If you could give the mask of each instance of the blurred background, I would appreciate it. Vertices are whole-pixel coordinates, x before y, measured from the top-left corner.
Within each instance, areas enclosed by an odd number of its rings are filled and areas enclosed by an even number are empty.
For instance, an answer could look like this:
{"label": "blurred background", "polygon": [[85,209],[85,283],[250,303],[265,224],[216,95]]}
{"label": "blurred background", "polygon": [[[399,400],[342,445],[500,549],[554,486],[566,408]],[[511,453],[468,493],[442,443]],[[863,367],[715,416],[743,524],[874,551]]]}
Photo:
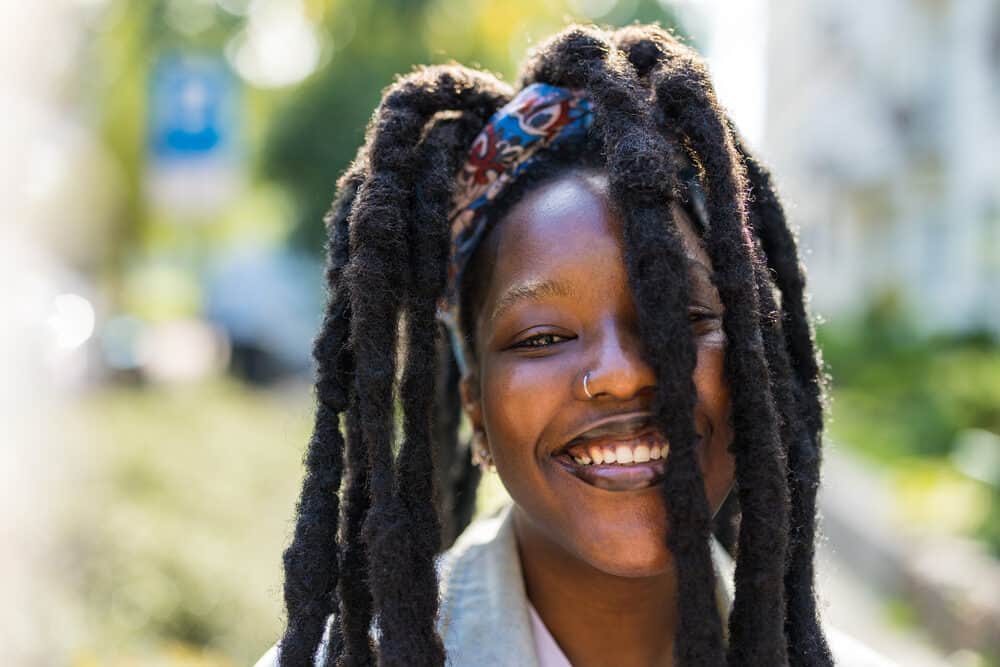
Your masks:
{"label": "blurred background", "polygon": [[[1000,665],[1000,169],[1000,3],[996,0],[381,0],[49,0],[0,4],[0,91],[4,112],[0,191],[0,369],[0,463],[0,581],[7,601],[0,610],[5,665],[249,665],[278,638],[282,626],[280,554],[288,539],[312,412],[309,350],[323,303],[321,218],[385,85],[414,64],[456,60],[513,78],[528,47],[573,20],[621,25],[638,19],[675,27],[708,57],[721,99],[763,159],[771,164],[800,235],[833,390],[823,493],[819,583],[827,620],[905,665]],[[489,479],[481,502],[497,503],[497,483]]]}

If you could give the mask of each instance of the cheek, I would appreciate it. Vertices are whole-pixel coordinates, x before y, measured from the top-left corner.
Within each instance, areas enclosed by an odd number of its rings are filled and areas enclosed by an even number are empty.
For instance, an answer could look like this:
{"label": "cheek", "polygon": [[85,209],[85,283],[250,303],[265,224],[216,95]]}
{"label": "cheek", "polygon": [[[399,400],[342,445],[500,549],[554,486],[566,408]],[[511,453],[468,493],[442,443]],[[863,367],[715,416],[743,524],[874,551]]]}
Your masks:
{"label": "cheek", "polygon": [[694,375],[694,380],[698,394],[698,399],[702,408],[714,418],[724,415],[728,416],[730,408],[730,400],[728,382],[725,375],[725,347],[714,342],[699,345],[697,353],[697,363]]}
{"label": "cheek", "polygon": [[725,372],[725,345],[713,344],[699,345],[697,363],[694,379],[698,396],[697,418],[703,423],[698,425],[700,432],[711,435],[699,450],[699,459],[703,472],[708,499],[713,515],[718,510],[732,486],[735,475],[735,460],[729,449],[733,437],[730,394]]}
{"label": "cheek", "polygon": [[501,359],[485,367],[483,391],[483,420],[492,455],[499,469],[511,465],[523,465],[535,457],[536,444],[546,425],[567,399],[563,369],[551,359],[536,359],[528,362],[506,363]]}

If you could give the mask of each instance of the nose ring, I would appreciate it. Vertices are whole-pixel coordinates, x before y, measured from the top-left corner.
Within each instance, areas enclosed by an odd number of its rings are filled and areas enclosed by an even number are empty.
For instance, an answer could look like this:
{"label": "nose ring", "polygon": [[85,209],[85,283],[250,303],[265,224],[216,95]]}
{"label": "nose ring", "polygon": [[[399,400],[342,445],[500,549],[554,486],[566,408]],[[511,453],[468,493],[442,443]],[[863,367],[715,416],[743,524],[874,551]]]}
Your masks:
{"label": "nose ring", "polygon": [[590,371],[588,370],[583,377],[583,387],[586,394],[588,398],[592,399],[594,398],[593,394],[589,391],[589,381]]}

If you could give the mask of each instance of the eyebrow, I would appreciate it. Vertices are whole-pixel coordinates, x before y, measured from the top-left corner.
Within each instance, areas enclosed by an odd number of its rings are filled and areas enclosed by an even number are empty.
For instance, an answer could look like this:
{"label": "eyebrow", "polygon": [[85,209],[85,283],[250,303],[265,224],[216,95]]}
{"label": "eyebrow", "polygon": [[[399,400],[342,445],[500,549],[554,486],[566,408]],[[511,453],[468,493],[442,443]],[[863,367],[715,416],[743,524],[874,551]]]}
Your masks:
{"label": "eyebrow", "polygon": [[576,293],[567,284],[552,280],[539,280],[535,279],[516,284],[507,289],[498,299],[491,313],[491,321],[495,321],[506,311],[515,305],[522,302],[539,302],[548,297],[575,297]]}
{"label": "eyebrow", "polygon": [[[571,298],[577,296],[576,292],[568,285],[558,281],[533,279],[511,286],[499,297],[490,317],[490,321],[495,321],[505,312],[517,304],[523,302],[539,302],[552,296]],[[705,273],[711,284],[712,270],[706,265],[697,259],[687,258],[690,267],[699,269]]]}

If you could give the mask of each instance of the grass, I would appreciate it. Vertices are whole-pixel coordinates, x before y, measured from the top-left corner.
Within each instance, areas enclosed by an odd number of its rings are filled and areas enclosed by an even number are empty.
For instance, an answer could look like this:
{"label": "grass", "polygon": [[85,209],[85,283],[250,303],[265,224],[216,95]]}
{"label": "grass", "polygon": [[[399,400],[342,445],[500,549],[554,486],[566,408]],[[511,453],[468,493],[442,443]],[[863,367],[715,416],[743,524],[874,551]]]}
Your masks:
{"label": "grass", "polygon": [[[305,383],[273,391],[256,391],[234,381],[217,378],[204,383],[179,387],[112,387],[99,390],[76,404],[64,425],[64,436],[87,463],[78,473],[79,482],[64,499],[60,543],[67,557],[71,591],[68,616],[80,620],[72,663],[74,667],[111,666],[232,667],[250,665],[277,639],[283,627],[281,553],[291,535],[293,508],[302,478],[301,458],[311,430],[312,414],[311,390]],[[507,498],[496,475],[487,475],[480,488],[479,511],[488,513]]]}
{"label": "grass", "polygon": [[66,501],[62,530],[63,549],[72,555],[72,583],[85,625],[76,651],[76,665],[251,665],[275,640],[281,627],[280,556],[291,528],[291,515],[301,476],[300,459],[311,425],[311,401],[305,385],[276,393],[256,393],[230,381],[216,380],[201,385],[172,388],[117,388],[100,391],[78,404],[66,425],[69,438],[86,453],[87,467],[80,472],[81,482]]}

